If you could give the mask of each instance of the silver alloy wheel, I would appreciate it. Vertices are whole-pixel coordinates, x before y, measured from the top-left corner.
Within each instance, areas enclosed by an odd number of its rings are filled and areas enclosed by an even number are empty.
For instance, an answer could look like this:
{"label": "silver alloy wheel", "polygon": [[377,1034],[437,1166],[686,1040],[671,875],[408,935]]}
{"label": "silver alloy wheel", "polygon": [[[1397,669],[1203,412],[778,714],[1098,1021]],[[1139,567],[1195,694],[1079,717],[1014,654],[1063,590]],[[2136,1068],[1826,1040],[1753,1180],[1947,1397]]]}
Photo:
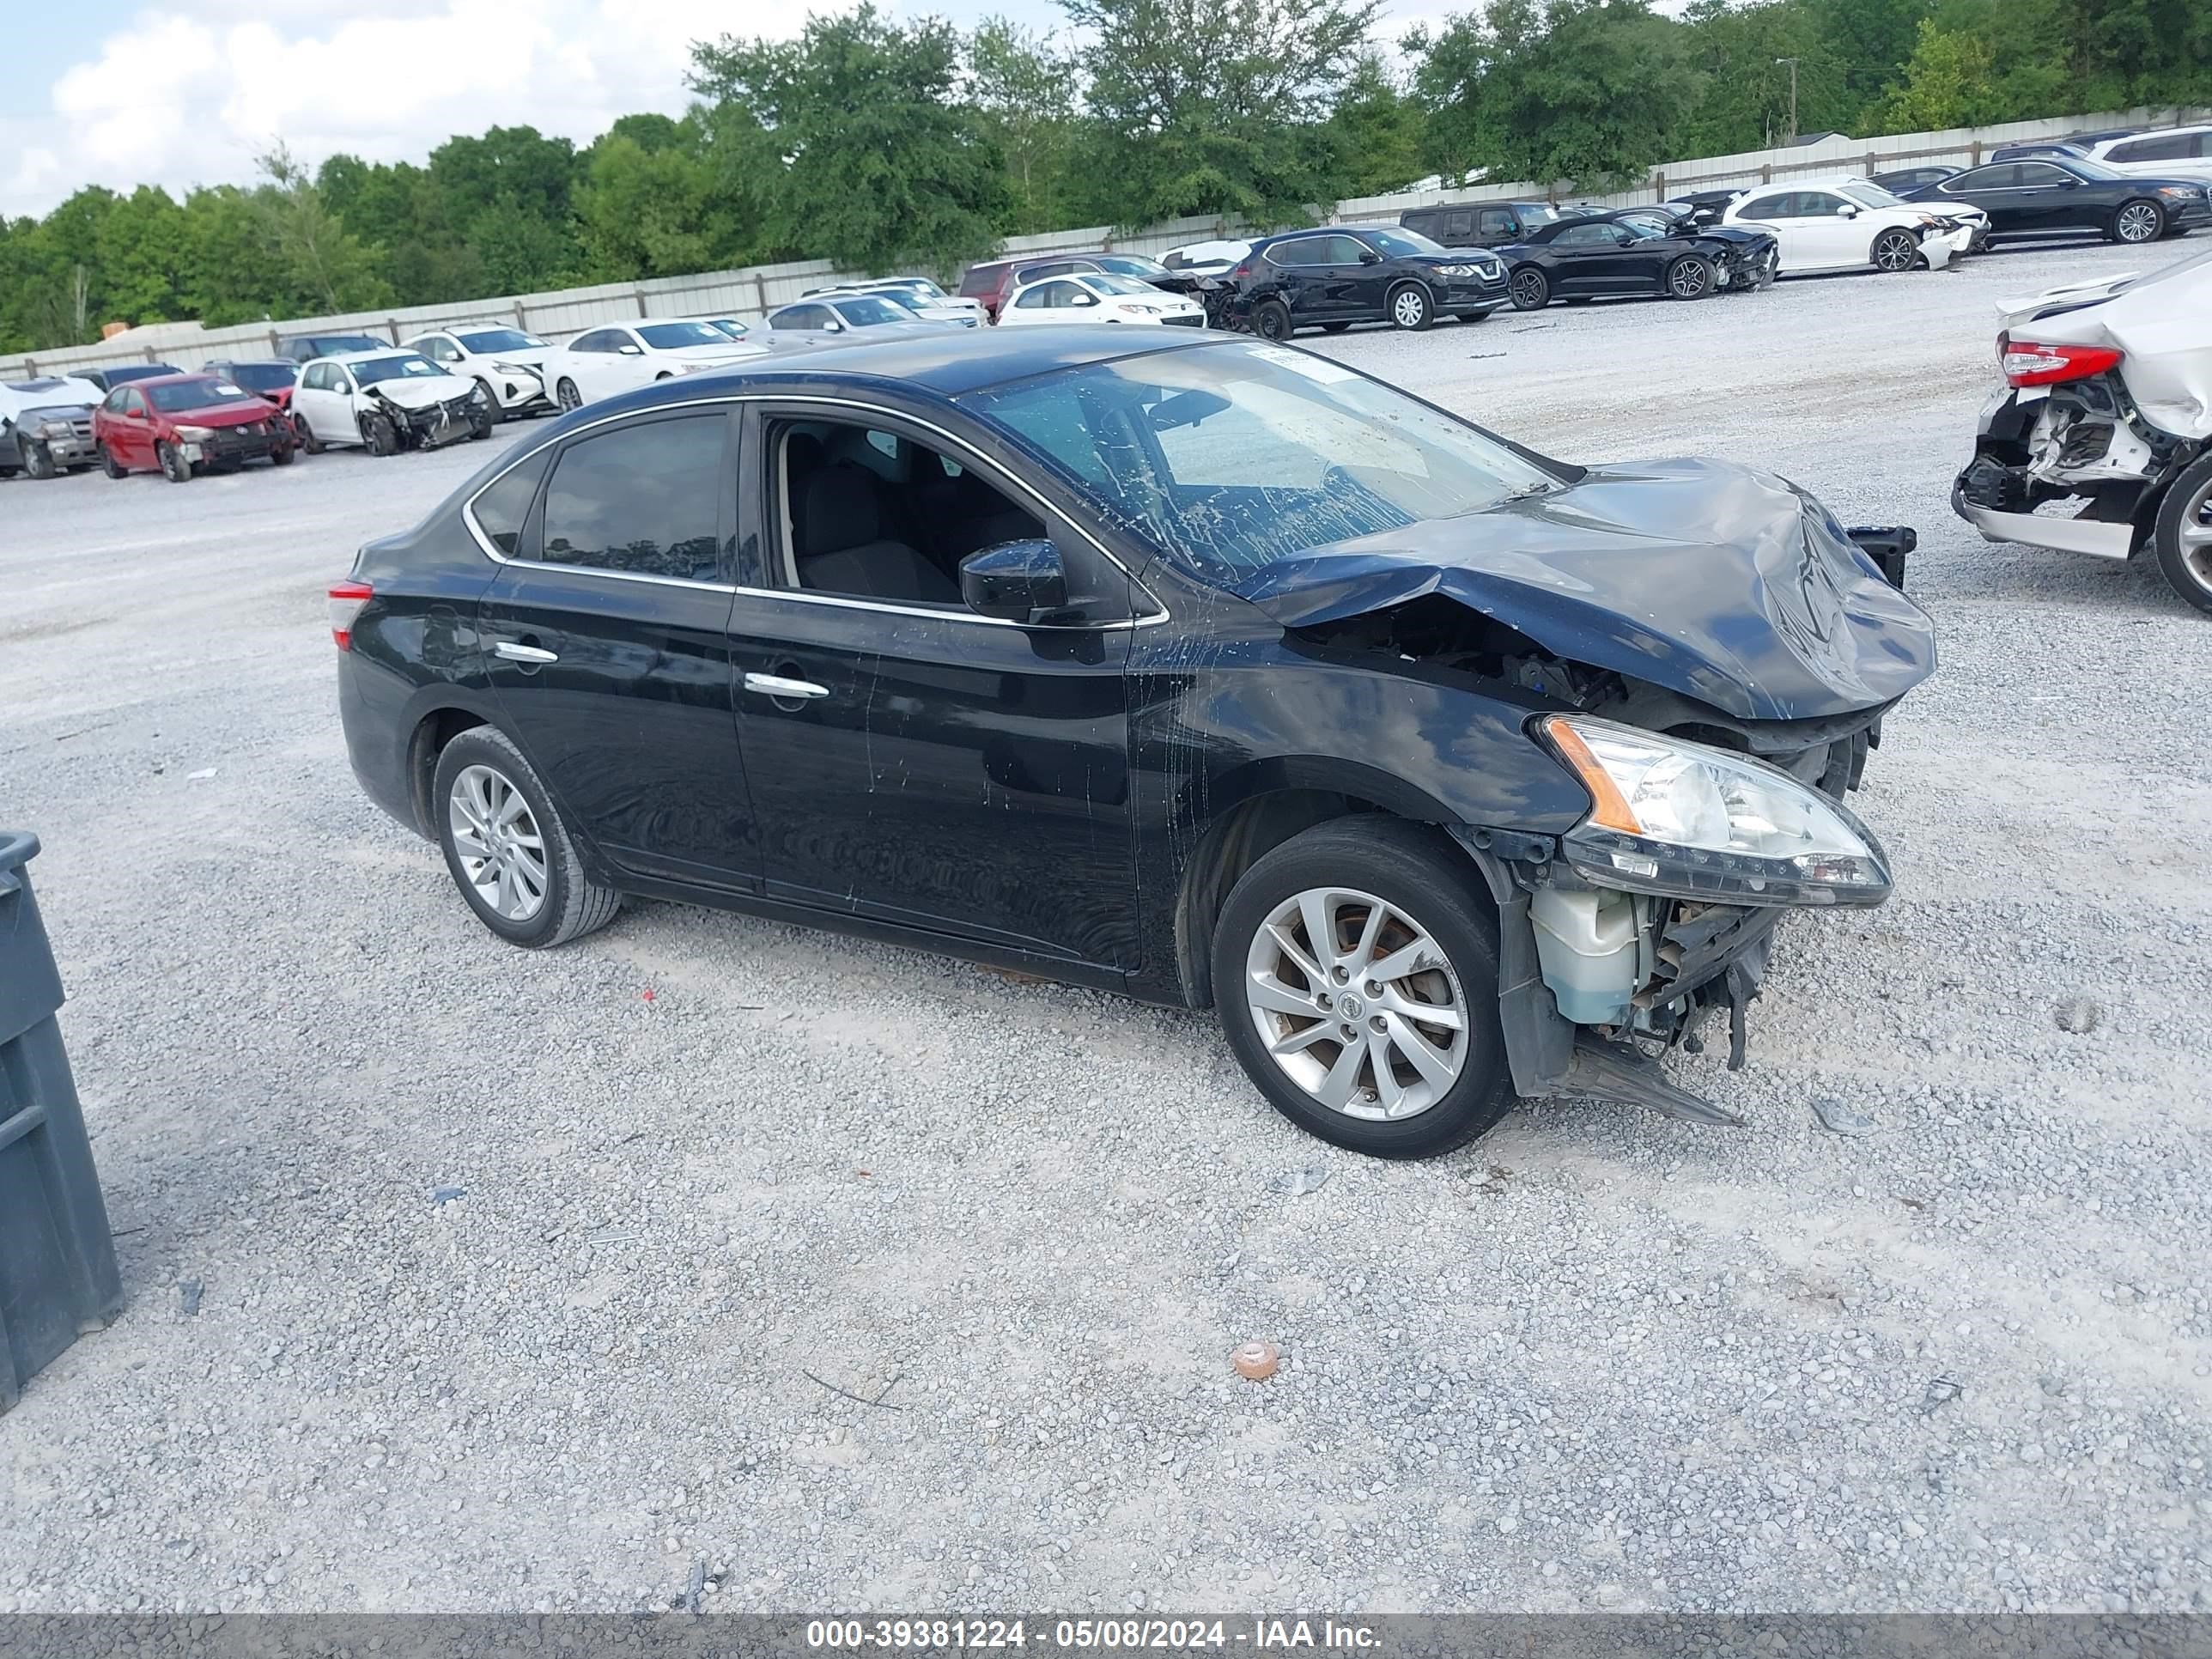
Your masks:
{"label": "silver alloy wheel", "polygon": [[1707,268],[1701,260],[1692,258],[1679,260],[1668,273],[1668,288],[1676,298],[1692,299],[1704,294],[1708,283]]}
{"label": "silver alloy wheel", "polygon": [[556,384],[556,397],[559,407],[565,411],[571,411],[581,406],[580,394],[571,380],[564,377]]}
{"label": "silver alloy wheel", "polygon": [[1321,887],[1297,893],[1273,908],[1249,945],[1243,994],[1262,1045],[1290,1080],[1332,1110],[1369,1121],[1409,1119],[1435,1106],[1460,1079],[1469,1053],[1468,1015],[1460,983],[1441,945],[1405,910],[1357,890]]}
{"label": "silver alloy wheel", "polygon": [[453,845],[465,878],[482,901],[504,920],[520,924],[532,920],[544,906],[550,884],[544,840],[526,799],[508,778],[489,766],[475,763],[455,775],[449,796],[449,827]]}
{"label": "silver alloy wheel", "polygon": [[1393,320],[1399,328],[1410,330],[1418,328],[1425,319],[1428,301],[1425,295],[1415,288],[1409,286],[1400,291],[1392,302]]}
{"label": "silver alloy wheel", "polygon": [[1901,230],[1891,230],[1878,238],[1873,250],[1872,261],[1877,268],[1886,272],[1899,272],[1911,269],[1917,256],[1917,250],[1910,234]]}
{"label": "silver alloy wheel", "polygon": [[2160,215],[2157,208],[2148,203],[2137,202],[2130,204],[2122,210],[2117,221],[2116,230],[2118,239],[2124,242],[2140,244],[2155,240],[2160,229]]}
{"label": "silver alloy wheel", "polygon": [[1516,274],[1511,285],[1512,297],[1518,309],[1535,309],[1548,297],[1547,280],[1539,274],[1529,270]]}
{"label": "silver alloy wheel", "polygon": [[2180,508],[2177,537],[2181,565],[2191,579],[2208,592],[2212,592],[2212,477],[2208,477]]}

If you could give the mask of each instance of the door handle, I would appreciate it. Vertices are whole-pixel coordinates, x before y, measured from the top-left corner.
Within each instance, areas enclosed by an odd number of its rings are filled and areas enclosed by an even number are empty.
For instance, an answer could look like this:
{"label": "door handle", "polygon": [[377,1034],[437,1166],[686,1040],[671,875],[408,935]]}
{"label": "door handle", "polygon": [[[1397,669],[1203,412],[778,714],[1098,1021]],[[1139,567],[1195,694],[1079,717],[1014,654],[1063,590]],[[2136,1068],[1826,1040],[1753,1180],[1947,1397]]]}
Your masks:
{"label": "door handle", "polygon": [[495,643],[494,651],[496,656],[512,661],[533,665],[550,664],[558,661],[557,653],[543,648],[501,639]]}
{"label": "door handle", "polygon": [[830,694],[828,688],[811,682],[763,673],[748,672],[744,675],[744,686],[746,690],[768,696],[773,698],[815,699],[827,697]]}

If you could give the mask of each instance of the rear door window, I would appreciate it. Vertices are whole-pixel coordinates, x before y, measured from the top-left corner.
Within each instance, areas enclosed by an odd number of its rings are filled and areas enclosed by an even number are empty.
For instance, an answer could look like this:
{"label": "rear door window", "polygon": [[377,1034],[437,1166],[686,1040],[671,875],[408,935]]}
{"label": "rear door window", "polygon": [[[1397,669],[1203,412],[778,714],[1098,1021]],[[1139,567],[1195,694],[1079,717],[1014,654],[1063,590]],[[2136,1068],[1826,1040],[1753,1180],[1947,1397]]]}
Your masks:
{"label": "rear door window", "polygon": [[665,579],[710,582],[722,580],[720,544],[727,468],[726,453],[730,422],[720,411],[640,422],[583,439],[562,451],[546,489],[538,557],[544,562]]}

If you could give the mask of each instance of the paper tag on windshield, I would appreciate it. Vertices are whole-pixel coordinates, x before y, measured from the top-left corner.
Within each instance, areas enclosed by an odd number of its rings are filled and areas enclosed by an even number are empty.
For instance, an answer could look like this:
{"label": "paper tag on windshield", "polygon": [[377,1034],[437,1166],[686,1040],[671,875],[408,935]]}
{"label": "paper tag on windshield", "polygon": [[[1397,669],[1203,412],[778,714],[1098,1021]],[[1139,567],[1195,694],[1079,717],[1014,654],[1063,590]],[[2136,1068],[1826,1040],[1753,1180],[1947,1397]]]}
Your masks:
{"label": "paper tag on windshield", "polygon": [[216,388],[219,393],[226,395],[246,395],[242,388],[230,382],[218,380]]}
{"label": "paper tag on windshield", "polygon": [[1276,346],[1261,346],[1254,349],[1251,355],[1285,368],[1317,383],[1326,384],[1339,383],[1359,378],[1356,372],[1330,360]]}

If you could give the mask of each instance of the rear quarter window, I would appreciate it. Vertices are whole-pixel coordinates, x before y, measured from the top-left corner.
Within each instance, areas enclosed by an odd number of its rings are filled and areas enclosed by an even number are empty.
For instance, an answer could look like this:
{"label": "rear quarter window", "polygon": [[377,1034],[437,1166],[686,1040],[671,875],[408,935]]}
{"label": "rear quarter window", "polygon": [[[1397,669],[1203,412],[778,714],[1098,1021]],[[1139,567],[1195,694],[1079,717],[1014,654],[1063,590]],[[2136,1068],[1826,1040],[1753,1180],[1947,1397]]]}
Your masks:
{"label": "rear quarter window", "polygon": [[528,556],[520,550],[525,527],[551,456],[549,450],[525,460],[486,487],[470,502],[470,510],[483,535],[507,558]]}

